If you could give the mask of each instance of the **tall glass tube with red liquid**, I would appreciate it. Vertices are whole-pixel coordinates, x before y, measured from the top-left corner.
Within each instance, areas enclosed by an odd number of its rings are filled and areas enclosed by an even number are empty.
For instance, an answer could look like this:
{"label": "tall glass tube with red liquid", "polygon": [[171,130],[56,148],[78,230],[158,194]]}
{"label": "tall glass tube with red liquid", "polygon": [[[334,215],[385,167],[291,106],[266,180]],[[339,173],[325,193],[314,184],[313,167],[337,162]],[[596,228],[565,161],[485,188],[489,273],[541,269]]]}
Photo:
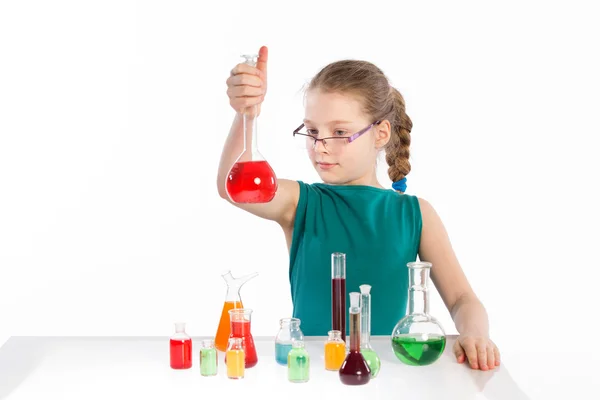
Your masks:
{"label": "tall glass tube with red liquid", "polygon": [[[257,131],[258,109],[256,105],[243,110],[243,147],[242,151],[231,168],[227,177],[226,188],[228,195],[233,202],[238,203],[266,203],[271,201],[274,197],[278,187],[276,175],[270,165],[258,150],[257,141]],[[246,64],[256,67],[258,55],[242,55],[245,59]]]}
{"label": "tall glass tube with red liquid", "polygon": [[345,299],[346,293],[346,254],[337,252],[332,254],[331,258],[332,272],[332,330],[336,330],[341,332],[342,341],[346,342],[346,303]]}
{"label": "tall glass tube with red liquid", "polygon": [[350,350],[339,371],[340,380],[343,384],[350,385],[361,385],[366,384],[370,381],[371,371],[367,362],[360,351],[360,347],[361,341],[360,336],[361,324],[360,293],[353,291],[350,295],[350,301],[351,305],[349,310],[350,322]]}

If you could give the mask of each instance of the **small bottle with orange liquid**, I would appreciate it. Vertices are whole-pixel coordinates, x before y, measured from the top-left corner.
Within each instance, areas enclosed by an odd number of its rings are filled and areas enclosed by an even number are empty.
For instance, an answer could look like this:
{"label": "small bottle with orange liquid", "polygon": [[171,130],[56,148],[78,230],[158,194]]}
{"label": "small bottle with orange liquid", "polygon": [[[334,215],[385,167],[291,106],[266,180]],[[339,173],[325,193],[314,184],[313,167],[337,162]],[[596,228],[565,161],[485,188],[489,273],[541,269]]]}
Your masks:
{"label": "small bottle with orange liquid", "polygon": [[216,335],[215,336],[215,348],[221,351],[225,352],[228,346],[228,341],[230,337],[231,324],[229,310],[244,308],[240,295],[240,289],[247,281],[258,275],[257,272],[238,278],[234,278],[231,273],[231,271],[229,271],[222,275],[223,278],[227,284],[227,291]]}
{"label": "small bottle with orange liquid", "polygon": [[338,330],[333,330],[328,332],[328,339],[324,345],[325,359],[325,369],[332,371],[339,371],[340,368],[346,357],[346,346],[344,342],[341,337],[341,332]]}
{"label": "small bottle with orange liquid", "polygon": [[234,337],[229,339],[228,346],[226,353],[227,376],[231,379],[240,379],[244,378],[245,372],[245,353],[243,347],[242,340],[244,339],[238,337]]}

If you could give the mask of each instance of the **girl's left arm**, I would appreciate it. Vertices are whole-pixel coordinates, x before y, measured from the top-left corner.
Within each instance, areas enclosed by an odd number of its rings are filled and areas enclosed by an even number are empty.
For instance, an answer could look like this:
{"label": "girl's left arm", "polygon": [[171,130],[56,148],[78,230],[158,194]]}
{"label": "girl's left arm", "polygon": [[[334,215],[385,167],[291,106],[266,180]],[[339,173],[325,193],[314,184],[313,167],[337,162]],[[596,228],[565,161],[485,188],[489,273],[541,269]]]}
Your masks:
{"label": "girl's left arm", "polygon": [[422,217],[422,228],[419,255],[419,260],[433,263],[431,278],[450,313],[459,334],[458,340],[455,342],[453,350],[458,362],[462,363],[468,360],[470,366],[475,369],[488,370],[493,369],[500,364],[500,357],[498,349],[489,337],[488,315],[484,307],[472,289],[459,263],[452,247],[446,230],[439,216],[430,203],[423,199],[419,198]]}

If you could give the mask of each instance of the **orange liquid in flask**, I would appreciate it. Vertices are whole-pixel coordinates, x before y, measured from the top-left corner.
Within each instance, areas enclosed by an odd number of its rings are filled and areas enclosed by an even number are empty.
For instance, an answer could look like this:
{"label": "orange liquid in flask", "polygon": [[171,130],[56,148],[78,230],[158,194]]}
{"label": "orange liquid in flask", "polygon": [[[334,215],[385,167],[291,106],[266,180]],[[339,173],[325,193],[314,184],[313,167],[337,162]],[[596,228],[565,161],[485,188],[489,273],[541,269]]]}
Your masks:
{"label": "orange liquid in flask", "polygon": [[218,327],[217,333],[215,339],[215,346],[218,350],[222,351],[226,351],[230,334],[230,321],[229,310],[234,309],[243,308],[243,305],[241,301],[225,301],[223,307],[222,312]]}

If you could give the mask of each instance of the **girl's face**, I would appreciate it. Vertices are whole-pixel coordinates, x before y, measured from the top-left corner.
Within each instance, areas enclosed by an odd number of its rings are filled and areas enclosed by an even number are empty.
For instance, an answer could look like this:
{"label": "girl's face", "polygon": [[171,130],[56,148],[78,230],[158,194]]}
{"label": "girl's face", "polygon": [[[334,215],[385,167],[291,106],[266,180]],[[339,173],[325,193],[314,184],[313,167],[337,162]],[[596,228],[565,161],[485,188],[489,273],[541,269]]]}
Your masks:
{"label": "girl's face", "polygon": [[325,146],[322,141],[317,141],[314,147],[309,146],[309,157],[313,165],[323,182],[330,184],[363,184],[368,185],[376,182],[375,168],[377,155],[382,146],[389,140],[389,122],[375,126],[355,140],[349,143],[344,137],[349,137],[372,124],[371,118],[363,113],[361,104],[357,98],[351,95],[321,91],[316,88],[307,92],[304,125],[304,131],[316,138],[342,137],[342,139],[325,139]]}

